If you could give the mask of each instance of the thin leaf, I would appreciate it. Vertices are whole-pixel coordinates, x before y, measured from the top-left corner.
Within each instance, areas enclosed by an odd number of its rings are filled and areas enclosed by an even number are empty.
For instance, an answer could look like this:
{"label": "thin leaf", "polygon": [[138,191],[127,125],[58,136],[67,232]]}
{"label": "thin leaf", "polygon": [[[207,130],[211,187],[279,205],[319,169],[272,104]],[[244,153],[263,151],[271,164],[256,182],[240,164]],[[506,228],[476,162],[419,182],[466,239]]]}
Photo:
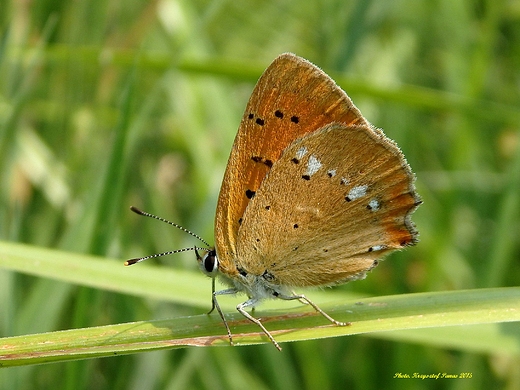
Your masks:
{"label": "thin leaf", "polygon": [[[418,329],[428,330],[433,327],[445,327],[457,325],[487,324],[520,320],[520,288],[500,288],[433,293],[411,294],[363,299],[355,303],[323,306],[322,308],[339,320],[353,322],[350,326],[339,327],[326,322],[322,316],[305,307],[281,315],[279,311],[255,313],[279,342],[303,340],[397,330],[417,330],[411,333],[417,338]],[[4,367],[120,355],[138,352],[190,346],[218,346],[229,345],[228,337],[218,316],[199,315],[168,320],[139,322],[6,338],[0,340],[0,365]],[[519,354],[518,332],[510,332],[507,327],[497,325],[493,327],[461,328],[462,332],[456,332],[457,338],[452,336],[450,346],[470,344],[472,349]],[[256,344],[268,341],[255,325],[237,313],[227,316],[232,330],[235,343],[242,345]]]}

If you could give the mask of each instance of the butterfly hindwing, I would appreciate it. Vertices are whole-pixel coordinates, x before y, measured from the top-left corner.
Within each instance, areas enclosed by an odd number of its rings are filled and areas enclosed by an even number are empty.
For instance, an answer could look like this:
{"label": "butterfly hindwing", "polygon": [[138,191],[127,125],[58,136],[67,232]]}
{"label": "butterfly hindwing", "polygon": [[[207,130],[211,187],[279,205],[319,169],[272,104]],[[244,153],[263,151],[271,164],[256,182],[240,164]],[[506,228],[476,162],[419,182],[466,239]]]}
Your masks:
{"label": "butterfly hindwing", "polygon": [[237,243],[237,260],[240,267],[256,275],[267,274],[272,283],[290,286],[324,285],[358,278],[375,265],[374,260],[391,250],[415,243],[417,234],[409,217],[420,201],[414,191],[413,174],[397,146],[380,131],[368,126],[346,126],[342,124],[331,124],[292,143],[275,163],[248,206],[239,231]]}

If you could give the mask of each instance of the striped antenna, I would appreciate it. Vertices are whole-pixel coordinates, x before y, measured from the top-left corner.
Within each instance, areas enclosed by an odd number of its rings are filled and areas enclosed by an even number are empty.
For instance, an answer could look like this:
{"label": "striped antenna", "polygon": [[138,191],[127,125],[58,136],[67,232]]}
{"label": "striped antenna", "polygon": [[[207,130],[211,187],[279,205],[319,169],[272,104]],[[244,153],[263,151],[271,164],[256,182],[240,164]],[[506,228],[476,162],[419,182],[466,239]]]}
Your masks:
{"label": "striped antenna", "polygon": [[125,266],[129,266],[143,261],[149,259],[173,254],[188,251],[195,251],[196,253],[199,258],[197,250],[207,250],[207,248],[195,247],[190,247],[188,248],[184,248],[176,250],[155,254],[139,258],[135,258],[127,260],[124,264]]}
{"label": "striped antenna", "polygon": [[192,247],[174,250],[152,255],[147,256],[139,258],[135,258],[127,260],[124,264],[125,266],[129,266],[143,261],[148,259],[153,258],[169,255],[182,252],[193,250],[197,252],[197,250],[206,250],[211,246],[202,238],[198,235],[183,227],[177,224],[155,215],[141,210],[134,206],[131,206],[130,209],[137,214],[148,217],[153,218],[166,223],[179,229],[183,231],[196,238],[206,245],[208,248],[200,247]]}

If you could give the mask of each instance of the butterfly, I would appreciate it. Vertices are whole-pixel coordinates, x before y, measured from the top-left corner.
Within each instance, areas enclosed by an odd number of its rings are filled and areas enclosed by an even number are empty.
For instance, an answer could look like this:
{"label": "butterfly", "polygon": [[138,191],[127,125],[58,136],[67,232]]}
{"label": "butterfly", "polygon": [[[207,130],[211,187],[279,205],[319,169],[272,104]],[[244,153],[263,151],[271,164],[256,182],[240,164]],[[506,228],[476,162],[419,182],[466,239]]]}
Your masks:
{"label": "butterfly", "polygon": [[[311,306],[334,325],[348,325],[332,318],[304,295],[295,293],[296,289],[314,286],[330,286],[364,278],[378,263],[378,259],[390,252],[416,243],[418,234],[410,216],[422,202],[414,187],[415,177],[404,156],[396,144],[366,120],[347,95],[328,75],[307,60],[287,52],[275,59],[258,80],[243,115],[230,155],[218,199],[215,222],[215,246],[206,250],[201,256],[194,247],[200,269],[213,279],[211,312],[216,309],[223,321],[231,344],[233,344],[232,332],[217,299],[219,295],[245,293],[248,299],[236,307],[241,314],[260,328],[278,350],[282,348],[261,322],[247,311],[266,299],[298,300]],[[216,292],[215,278],[219,278],[228,288]],[[145,258],[128,260],[132,265]]]}

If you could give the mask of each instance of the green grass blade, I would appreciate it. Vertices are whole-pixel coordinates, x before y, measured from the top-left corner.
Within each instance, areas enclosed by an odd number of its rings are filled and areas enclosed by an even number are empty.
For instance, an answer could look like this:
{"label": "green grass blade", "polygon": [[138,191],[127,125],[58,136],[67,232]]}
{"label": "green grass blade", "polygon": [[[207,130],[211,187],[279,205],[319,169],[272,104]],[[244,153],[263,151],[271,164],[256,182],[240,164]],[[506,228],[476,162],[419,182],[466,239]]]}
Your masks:
{"label": "green grass blade", "polygon": [[[333,326],[308,307],[288,308],[287,303],[276,301],[279,305],[267,305],[271,311],[256,313],[280,342],[370,333],[376,337],[395,339],[481,351],[519,353],[518,332],[502,323],[520,320],[520,288],[505,288],[412,294],[356,299],[339,291],[326,293],[313,291],[310,295],[326,311],[338,320],[352,322],[352,326],[342,327]],[[197,315],[162,321],[148,321],[13,337],[2,339],[2,354],[0,358],[4,366],[29,364],[107,356],[160,349],[191,346],[228,345],[227,335],[218,316]],[[197,273],[160,267],[140,266],[124,267],[121,261],[111,260],[0,241],[0,265],[5,269],[97,288],[165,300],[207,309],[209,305],[209,284],[207,278]],[[233,310],[231,299],[223,297],[222,306],[226,311],[236,343],[245,345],[265,342],[265,337],[258,332],[258,328]],[[477,327],[467,328],[445,328],[457,325],[468,325],[481,324]],[[284,309],[272,310],[276,306]]]}
{"label": "green grass blade", "polygon": [[[329,323],[321,316],[306,307],[288,311],[282,314],[278,311],[256,313],[278,341],[283,342],[387,331],[415,330],[411,334],[417,338],[423,333],[423,337],[430,332],[432,327],[449,327],[457,325],[488,324],[520,320],[520,288],[499,288],[433,293],[409,294],[364,299],[355,303],[323,306],[325,310],[339,320],[352,322],[351,326],[339,327]],[[1,346],[0,365],[5,367],[119,355],[145,351],[192,346],[221,346],[230,344],[218,315],[199,315],[159,321],[139,322],[6,338],[0,340]],[[512,332],[510,327],[496,324],[492,327],[460,328],[453,334],[450,327],[446,333],[451,336],[450,347],[469,345],[473,349],[520,354],[519,333],[517,328]],[[236,344],[247,345],[268,342],[257,327],[239,314],[227,314]],[[443,339],[436,337],[433,342],[442,343]]]}
{"label": "green grass blade", "polygon": [[[362,95],[376,98],[386,103],[398,103],[408,107],[416,107],[421,109],[446,111],[464,113],[488,120],[512,124],[519,123],[520,113],[516,107],[489,101],[485,101],[451,92],[438,90],[414,85],[403,85],[393,88],[383,88],[366,81],[347,77],[330,71],[330,76],[344,89],[353,95]],[[171,58],[157,53],[145,53],[139,54],[139,64],[147,69],[164,70],[173,67],[183,72],[231,79],[235,81],[244,81],[255,82],[263,71],[266,64],[260,65],[256,63],[243,61],[235,61],[224,58],[215,57],[203,59],[184,58],[172,64]],[[45,60],[54,65],[59,65],[71,56],[81,58],[94,64],[98,63],[103,48],[91,47],[77,47],[71,48],[67,46],[54,45],[46,50]],[[113,50],[110,57],[112,65],[126,68],[134,65],[136,60],[136,54],[123,51]]]}

